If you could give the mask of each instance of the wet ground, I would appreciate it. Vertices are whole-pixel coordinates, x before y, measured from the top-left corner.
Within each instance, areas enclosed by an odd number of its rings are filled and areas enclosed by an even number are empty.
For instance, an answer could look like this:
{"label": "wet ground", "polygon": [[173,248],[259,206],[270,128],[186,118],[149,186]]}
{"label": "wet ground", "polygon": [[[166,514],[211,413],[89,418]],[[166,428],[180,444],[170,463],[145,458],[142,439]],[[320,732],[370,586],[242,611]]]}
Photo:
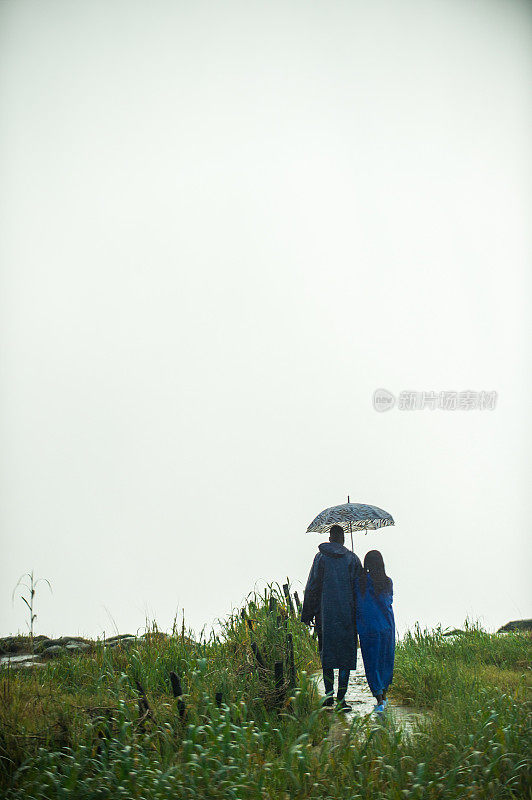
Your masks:
{"label": "wet ground", "polygon": [[[348,688],[345,700],[353,709],[345,715],[348,721],[355,716],[365,716],[371,714],[376,704],[376,700],[371,693],[367,684],[362,659],[359,652],[356,670],[351,671]],[[408,733],[412,730],[413,724],[423,716],[423,712],[410,707],[398,705],[390,698],[384,714],[393,719],[396,724],[401,725]],[[318,673],[315,677],[320,694],[325,695],[322,673]],[[335,695],[337,690],[337,670],[335,670]]]}

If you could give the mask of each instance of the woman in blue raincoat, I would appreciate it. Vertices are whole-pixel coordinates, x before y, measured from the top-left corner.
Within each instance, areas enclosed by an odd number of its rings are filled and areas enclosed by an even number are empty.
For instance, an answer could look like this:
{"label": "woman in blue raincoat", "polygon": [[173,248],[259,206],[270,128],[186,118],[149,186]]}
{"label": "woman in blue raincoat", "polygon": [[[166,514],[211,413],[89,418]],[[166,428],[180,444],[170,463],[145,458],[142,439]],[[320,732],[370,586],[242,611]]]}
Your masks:
{"label": "woman in blue raincoat", "polygon": [[375,711],[383,712],[387,702],[386,693],[393,677],[395,645],[395,625],[392,605],[393,597],[393,582],[386,574],[382,555],[377,549],[367,553],[364,560],[363,573],[356,579],[356,616],[357,628],[367,681],[370,689],[377,700]]}

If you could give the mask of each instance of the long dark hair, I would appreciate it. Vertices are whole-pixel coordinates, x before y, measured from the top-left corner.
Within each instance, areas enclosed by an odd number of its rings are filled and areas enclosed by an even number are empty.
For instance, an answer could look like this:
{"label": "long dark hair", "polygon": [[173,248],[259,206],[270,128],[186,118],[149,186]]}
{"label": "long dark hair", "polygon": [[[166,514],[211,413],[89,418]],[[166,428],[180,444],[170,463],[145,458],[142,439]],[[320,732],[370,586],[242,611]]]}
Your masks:
{"label": "long dark hair", "polygon": [[361,588],[363,595],[366,592],[367,576],[371,575],[372,580],[375,590],[378,595],[384,591],[391,592],[392,584],[391,579],[386,575],[384,563],[382,555],[379,550],[372,550],[367,553],[364,559],[364,568],[363,575],[361,579]]}

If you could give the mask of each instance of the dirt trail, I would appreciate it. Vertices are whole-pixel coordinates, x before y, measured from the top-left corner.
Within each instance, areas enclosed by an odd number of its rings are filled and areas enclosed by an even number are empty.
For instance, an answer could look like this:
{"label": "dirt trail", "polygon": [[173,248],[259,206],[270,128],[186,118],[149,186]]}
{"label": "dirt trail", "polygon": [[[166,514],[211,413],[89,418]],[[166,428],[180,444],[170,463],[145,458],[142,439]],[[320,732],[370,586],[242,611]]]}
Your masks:
{"label": "dirt trail", "polygon": [[[345,715],[348,720],[355,716],[366,716],[373,711],[376,701],[368,687],[365,675],[362,659],[359,652],[357,660],[357,669],[351,672],[346,697],[346,701],[353,709]],[[386,717],[391,717],[406,730],[410,732],[414,723],[423,716],[423,712],[409,707],[394,704],[393,700],[389,700],[385,713]],[[325,695],[322,673],[318,673],[315,677],[320,695]],[[337,671],[335,671],[335,693],[337,688]]]}

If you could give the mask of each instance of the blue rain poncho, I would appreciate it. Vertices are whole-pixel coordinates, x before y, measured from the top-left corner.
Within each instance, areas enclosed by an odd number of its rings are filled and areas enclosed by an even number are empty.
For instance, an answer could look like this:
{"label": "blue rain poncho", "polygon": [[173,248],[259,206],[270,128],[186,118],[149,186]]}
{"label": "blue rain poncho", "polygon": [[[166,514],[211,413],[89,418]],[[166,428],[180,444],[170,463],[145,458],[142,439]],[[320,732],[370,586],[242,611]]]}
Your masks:
{"label": "blue rain poncho", "polygon": [[361,581],[357,575],[356,584],[356,622],[367,682],[374,696],[380,694],[388,688],[392,681],[394,664],[395,642],[395,625],[392,605],[393,597],[393,585],[391,579],[389,589],[376,593],[371,575],[367,574],[366,579],[366,591],[362,591]]}
{"label": "blue rain poncho", "polygon": [[352,669],[356,667],[357,650],[356,644],[355,595],[355,578],[363,572],[359,558],[344,546],[338,543],[326,542],[319,545],[319,551],[314,560],[306,586],[301,618],[305,624],[309,624],[314,618],[323,669],[339,668]]}

